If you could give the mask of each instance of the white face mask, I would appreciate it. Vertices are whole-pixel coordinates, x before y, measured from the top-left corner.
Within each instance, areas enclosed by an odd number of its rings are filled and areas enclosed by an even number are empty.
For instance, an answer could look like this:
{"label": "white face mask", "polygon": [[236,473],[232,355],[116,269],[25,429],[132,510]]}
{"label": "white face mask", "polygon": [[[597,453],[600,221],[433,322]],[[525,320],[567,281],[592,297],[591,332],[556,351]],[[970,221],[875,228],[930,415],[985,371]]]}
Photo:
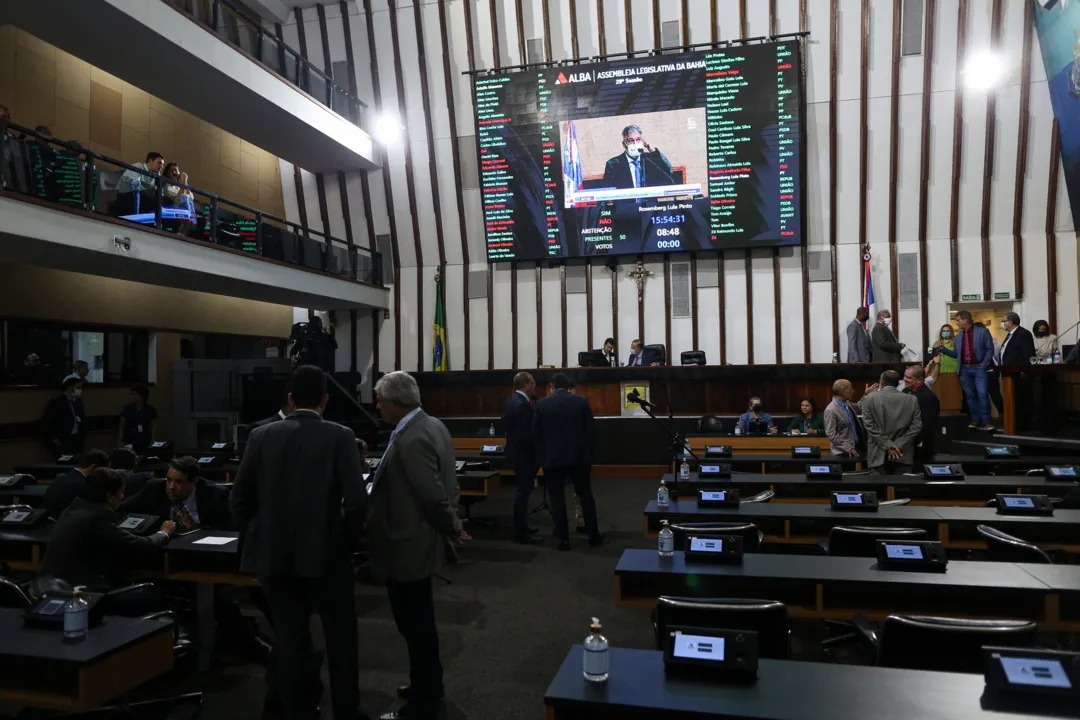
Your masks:
{"label": "white face mask", "polygon": [[633,158],[638,157],[644,150],[644,146],[643,142],[639,141],[634,143],[630,143],[626,145],[626,150],[628,155]]}
{"label": "white face mask", "polygon": [[889,317],[884,317],[886,318],[882,318],[879,322],[885,326],[889,326],[891,323],[891,318]]}
{"label": "white face mask", "polygon": [[1003,330],[1007,330],[1009,329],[1006,322],[1004,321],[1003,320],[1000,324],[1000,325]]}

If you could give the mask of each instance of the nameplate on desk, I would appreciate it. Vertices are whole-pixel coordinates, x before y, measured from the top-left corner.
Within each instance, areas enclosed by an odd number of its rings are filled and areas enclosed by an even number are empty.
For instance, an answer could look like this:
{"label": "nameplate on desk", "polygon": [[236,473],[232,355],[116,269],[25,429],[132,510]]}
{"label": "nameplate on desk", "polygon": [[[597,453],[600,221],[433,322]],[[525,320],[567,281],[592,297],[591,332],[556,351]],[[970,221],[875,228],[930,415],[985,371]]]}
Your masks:
{"label": "nameplate on desk", "polygon": [[948,561],[942,543],[935,541],[892,541],[878,540],[877,545],[877,565],[880,570],[929,572],[945,572]]}
{"label": "nameplate on desk", "polygon": [[706,489],[698,489],[697,504],[700,507],[738,507],[740,502],[739,490],[735,488],[729,488],[724,490]]}
{"label": "nameplate on desk", "polygon": [[687,562],[696,562],[694,561],[735,565],[742,564],[744,551],[743,538],[739,535],[710,535],[691,535],[686,538],[684,554]]}
{"label": "nameplate on desk", "polygon": [[490,445],[486,445],[482,446],[481,451],[482,454],[501,454],[504,450],[505,445],[494,444]]}
{"label": "nameplate on desk", "polygon": [[743,682],[751,681],[756,677],[758,666],[758,633],[751,631],[688,627],[669,627],[664,649],[664,662],[665,672],[690,674],[719,681],[728,680]]}
{"label": "nameplate on desk", "polygon": [[821,457],[821,448],[818,446],[793,446],[791,450],[791,456],[795,459],[808,459],[812,458],[816,459]]}
{"label": "nameplate on desk", "polygon": [[1045,476],[1048,481],[1070,481],[1074,482],[1080,479],[1080,468],[1075,465],[1046,465],[1044,469]]}
{"label": "nameplate on desk", "polygon": [[130,513],[119,522],[118,521],[117,526],[134,534],[145,534],[152,530],[156,530],[161,523],[162,518],[153,515],[134,513]]}
{"label": "nameplate on desk", "polygon": [[1015,458],[1020,458],[1019,448],[1016,446],[992,445],[985,448],[985,457],[988,459]]}
{"label": "nameplate on desk", "polygon": [[732,457],[732,447],[724,445],[708,445],[705,449],[705,454],[706,458],[711,458],[724,459]]}
{"label": "nameplate on desk", "polygon": [[[1010,709],[1077,716],[1080,705],[1080,653],[1066,651],[988,646],[982,649],[986,662],[984,676],[986,685],[984,697],[992,708],[998,710]],[[1009,705],[1013,700],[1019,705]]]}
{"label": "nameplate on desk", "polygon": [[873,512],[878,511],[879,504],[876,492],[870,491],[865,491],[861,492],[833,492],[831,498],[831,509],[838,511]]}
{"label": "nameplate on desk", "polygon": [[59,464],[73,464],[75,461],[75,455],[71,454],[66,454],[58,457],[56,461]]}
{"label": "nameplate on desk", "polygon": [[843,474],[841,466],[836,464],[811,464],[807,466],[806,477],[810,480],[820,480],[841,479]]}
{"label": "nameplate on desk", "polygon": [[1023,515],[1052,516],[1054,511],[1053,505],[1048,495],[1022,494],[996,494],[997,513],[1001,515]]}
{"label": "nameplate on desk", "polygon": [[698,469],[698,474],[700,478],[729,478],[731,475],[731,464],[701,464]]}
{"label": "nameplate on desk", "polygon": [[197,459],[197,463],[201,466],[209,466],[215,464],[216,458],[212,456],[204,456]]}
{"label": "nameplate on desk", "polygon": [[963,480],[965,475],[960,465],[938,464],[924,464],[924,477],[929,480]]}
{"label": "nameplate on desk", "polygon": [[231,450],[231,443],[222,442],[212,444],[211,450],[216,451],[226,451]]}
{"label": "nameplate on desk", "polygon": [[462,460],[458,461],[455,461],[455,469],[458,474],[464,471],[466,466],[466,461]]}

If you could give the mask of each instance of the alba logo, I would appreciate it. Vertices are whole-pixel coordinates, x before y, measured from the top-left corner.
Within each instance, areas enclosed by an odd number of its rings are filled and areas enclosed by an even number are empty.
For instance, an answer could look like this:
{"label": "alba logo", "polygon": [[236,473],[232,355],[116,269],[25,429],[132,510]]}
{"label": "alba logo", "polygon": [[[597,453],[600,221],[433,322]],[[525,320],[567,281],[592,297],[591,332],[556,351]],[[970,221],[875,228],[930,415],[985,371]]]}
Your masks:
{"label": "alba logo", "polygon": [[590,72],[572,73],[569,78],[560,72],[555,82],[556,85],[587,81],[591,81],[592,77]]}

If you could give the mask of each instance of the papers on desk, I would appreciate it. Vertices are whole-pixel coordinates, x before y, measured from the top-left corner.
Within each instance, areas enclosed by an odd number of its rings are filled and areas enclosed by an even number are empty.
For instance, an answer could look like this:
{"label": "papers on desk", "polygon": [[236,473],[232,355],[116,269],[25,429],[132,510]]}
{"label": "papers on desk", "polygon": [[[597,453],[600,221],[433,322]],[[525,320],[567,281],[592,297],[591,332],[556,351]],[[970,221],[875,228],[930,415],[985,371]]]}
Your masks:
{"label": "papers on desk", "polygon": [[237,538],[231,537],[209,536],[195,541],[191,544],[198,545],[208,545],[219,546],[228,544],[237,540]]}

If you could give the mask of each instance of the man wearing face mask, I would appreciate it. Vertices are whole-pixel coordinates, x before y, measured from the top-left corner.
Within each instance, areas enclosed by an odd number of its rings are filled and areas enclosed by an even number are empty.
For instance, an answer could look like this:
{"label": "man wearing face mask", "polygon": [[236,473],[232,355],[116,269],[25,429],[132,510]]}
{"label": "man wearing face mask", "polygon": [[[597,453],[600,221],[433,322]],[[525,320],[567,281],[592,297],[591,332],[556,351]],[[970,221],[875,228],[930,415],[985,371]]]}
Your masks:
{"label": "man wearing face mask", "polygon": [[644,141],[641,126],[629,125],[622,129],[623,153],[608,160],[605,167],[604,186],[620,189],[673,185],[675,181],[671,164],[663,154]]}
{"label": "man wearing face mask", "polygon": [[877,315],[877,321],[872,332],[872,342],[873,346],[872,357],[873,362],[898,363],[902,361],[902,351],[906,344],[898,341],[891,328],[891,313],[887,310],[882,310]]}
{"label": "man wearing face mask", "polygon": [[45,407],[42,423],[45,431],[45,439],[49,452],[56,456],[82,452],[85,441],[85,412],[82,399],[82,381],[76,378],[69,377],[62,384],[62,395],[52,398]]}
{"label": "man wearing face mask", "polygon": [[847,357],[847,362],[870,362],[872,350],[870,333],[866,329],[865,324],[869,317],[869,311],[867,307],[859,307],[855,319],[850,322],[846,330],[848,344]]}

